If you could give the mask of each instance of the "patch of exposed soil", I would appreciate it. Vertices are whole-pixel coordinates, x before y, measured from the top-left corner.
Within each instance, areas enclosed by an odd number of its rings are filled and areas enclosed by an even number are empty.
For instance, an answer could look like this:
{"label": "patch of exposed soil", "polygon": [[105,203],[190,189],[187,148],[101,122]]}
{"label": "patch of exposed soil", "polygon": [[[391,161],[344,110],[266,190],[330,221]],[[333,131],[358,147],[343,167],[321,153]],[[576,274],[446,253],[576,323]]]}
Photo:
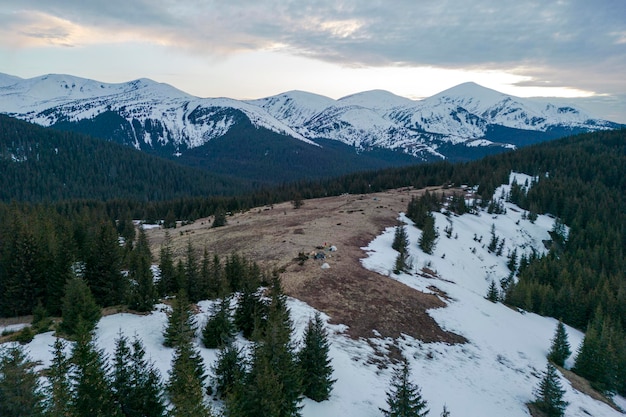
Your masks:
{"label": "patch of exposed soil", "polygon": [[[228,217],[227,226],[214,229],[210,227],[212,218],[203,219],[170,231],[175,256],[183,256],[189,241],[199,252],[206,248],[209,252],[224,255],[237,252],[257,262],[263,267],[284,271],[281,276],[286,293],[329,315],[333,323],[344,324],[349,327],[348,333],[352,338],[373,337],[376,330],[383,337],[398,338],[402,333],[427,342],[439,341],[450,343],[465,343],[464,337],[442,330],[427,313],[428,309],[445,307],[445,302],[436,295],[422,293],[394,280],[363,268],[359,259],[366,257],[362,248],[387,227],[396,225],[398,213],[405,210],[412,196],[422,194],[423,190],[405,189],[366,195],[348,195],[308,200],[297,210],[289,202],[258,208]],[[165,230],[153,229],[147,233],[153,247],[153,253],[158,254]],[[298,259],[299,252],[309,255],[324,253],[326,259],[308,259],[302,263]],[[321,269],[322,263],[328,263],[329,269]],[[330,251],[330,246],[336,246],[337,251]]]}

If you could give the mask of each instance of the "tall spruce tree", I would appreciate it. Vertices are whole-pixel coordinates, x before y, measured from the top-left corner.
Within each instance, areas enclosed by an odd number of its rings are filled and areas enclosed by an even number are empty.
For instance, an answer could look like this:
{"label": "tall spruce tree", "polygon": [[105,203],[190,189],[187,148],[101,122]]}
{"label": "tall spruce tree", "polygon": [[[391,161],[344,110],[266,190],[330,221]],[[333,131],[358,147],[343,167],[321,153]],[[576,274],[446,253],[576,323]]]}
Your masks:
{"label": "tall spruce tree", "polygon": [[563,367],[565,362],[572,352],[571,352],[567,334],[563,322],[559,319],[555,332],[553,339],[552,339],[550,351],[548,355],[548,359],[556,365]]}
{"label": "tall spruce tree", "polygon": [[185,291],[181,289],[172,302],[172,309],[168,316],[168,323],[164,333],[164,346],[169,347],[175,347],[180,343],[184,341],[192,341],[195,335],[195,323],[188,299]]}
{"label": "tall spruce tree", "polygon": [[30,314],[37,300],[38,284],[38,269],[37,264],[38,254],[35,238],[30,230],[23,226],[19,220],[15,219],[9,234],[6,238],[4,260],[0,274],[0,314],[6,317]]}
{"label": "tall spruce tree", "polygon": [[227,414],[232,417],[265,417],[269,416],[282,417],[295,417],[300,415],[301,405],[301,379],[296,360],[293,344],[291,340],[292,326],[286,302],[286,298],[282,290],[279,277],[274,275],[270,291],[271,300],[268,310],[268,320],[262,332],[255,337],[256,341],[253,348],[250,370],[246,375],[243,385],[230,396],[227,402]]}
{"label": "tall spruce tree", "polygon": [[235,331],[234,325],[231,318],[230,305],[230,297],[223,297],[220,301],[218,306],[214,306],[212,312],[203,329],[202,336],[203,343],[206,348],[213,349],[220,348],[226,345],[227,342],[234,337]]}
{"label": "tall spruce tree", "polygon": [[243,288],[239,297],[237,308],[235,312],[235,325],[242,332],[244,337],[248,339],[252,339],[256,327],[263,327],[263,323],[266,318],[266,313],[267,307],[261,299],[261,295],[257,292],[257,288],[253,287],[252,285],[246,284]]}
{"label": "tall spruce tree", "polygon": [[59,326],[59,330],[69,336],[73,337],[78,335],[79,331],[84,330],[91,332],[97,324],[101,316],[101,309],[96,303],[92,294],[89,288],[83,279],[78,277],[73,277],[67,283],[62,305],[62,320]]}
{"label": "tall spruce tree", "polygon": [[424,252],[428,254],[432,254],[436,245],[436,241],[438,237],[438,233],[435,228],[435,219],[432,213],[428,213],[424,221],[424,224],[422,228],[422,233],[419,240],[419,246]]}
{"label": "tall spruce tree", "polygon": [[0,416],[5,417],[38,417],[43,415],[43,396],[39,383],[39,379],[35,369],[36,364],[28,356],[21,345],[16,344],[0,349]]}
{"label": "tall spruce tree", "polygon": [[117,231],[111,222],[102,222],[99,227],[96,234],[92,240],[85,270],[85,278],[98,304],[104,307],[121,304],[127,300],[128,280],[121,272],[121,251]]}
{"label": "tall spruce tree", "polygon": [[78,416],[103,417],[123,417],[120,407],[115,398],[109,376],[109,369],[105,355],[102,350],[97,348],[91,332],[81,331],[72,352],[71,360],[73,364],[72,383],[73,397],[71,403],[71,414]]}
{"label": "tall spruce tree", "polygon": [[198,257],[190,239],[188,240],[186,252],[186,259],[184,265],[184,273],[187,295],[190,301],[195,303],[201,300],[204,297],[200,274]]}
{"label": "tall spruce tree", "polygon": [[236,391],[241,389],[246,371],[246,363],[242,351],[235,343],[231,338],[220,350],[217,356],[217,359],[212,369],[214,376],[214,382],[217,395],[224,399],[228,398],[232,394]]}
{"label": "tall spruce tree", "polygon": [[133,309],[140,312],[147,312],[152,310],[157,300],[157,293],[151,268],[151,254],[149,244],[144,229],[141,227],[137,242],[132,251],[130,257],[129,274],[131,289],[130,291],[129,308]]}
{"label": "tall spruce tree", "polygon": [[568,403],[562,399],[565,391],[562,388],[556,368],[549,361],[546,370],[542,379],[535,393],[535,399],[533,403],[536,407],[543,411],[547,417],[560,417],[564,416]]}
{"label": "tall spruce tree", "polygon": [[171,245],[171,237],[168,231],[166,231],[164,241],[160,250],[159,269],[160,273],[157,288],[160,295],[163,296],[176,294],[179,290],[178,282]]}
{"label": "tall spruce tree", "polygon": [[494,303],[498,302],[500,298],[500,296],[496,283],[492,280],[488,289],[487,295],[486,298],[490,301]]}
{"label": "tall spruce tree", "polygon": [[408,235],[406,229],[405,225],[399,225],[395,227],[394,238],[392,245],[393,249],[399,252],[404,252],[408,249],[409,243]]}
{"label": "tall spruce tree", "polygon": [[303,394],[307,397],[315,401],[320,402],[328,399],[332,390],[333,385],[336,380],[332,379],[333,370],[329,356],[329,347],[328,336],[321,318],[320,314],[316,312],[315,316],[309,320],[307,327],[304,334],[304,346],[298,353],[297,358],[297,362],[302,376]]}
{"label": "tall spruce tree", "polygon": [[394,240],[392,244],[392,248],[399,252],[396,258],[393,271],[396,275],[402,272],[406,272],[410,269],[409,260],[408,248],[409,244],[408,236],[404,225],[398,225],[395,232],[394,236]]}
{"label": "tall spruce tree", "polygon": [[169,380],[167,384],[167,391],[172,407],[170,414],[171,417],[209,417],[212,415],[209,407],[204,403],[204,393],[203,384],[206,377],[202,363],[201,358],[190,340],[182,340],[176,347],[174,358],[169,374]]}
{"label": "tall spruce tree", "polygon": [[46,375],[48,383],[45,389],[46,396],[45,407],[45,413],[46,417],[66,417],[71,416],[71,403],[73,395],[70,374],[72,367],[70,360],[65,353],[66,344],[61,338],[56,338],[53,344],[53,356],[50,367],[46,369]]}
{"label": "tall spruce tree", "polygon": [[166,410],[163,393],[163,385],[158,370],[145,359],[145,350],[142,343],[137,337],[131,342],[121,334],[116,341],[116,344],[112,374],[112,384],[115,397],[121,408],[123,415],[127,417],[137,417],[152,416],[156,417],[165,416]]}
{"label": "tall spruce tree", "polygon": [[386,394],[387,398],[386,400],[388,409],[380,409],[386,417],[423,417],[427,415],[429,411],[427,408],[427,402],[422,398],[419,387],[410,381],[410,374],[409,365],[406,359],[403,359],[401,367],[396,370],[392,378],[390,390]]}

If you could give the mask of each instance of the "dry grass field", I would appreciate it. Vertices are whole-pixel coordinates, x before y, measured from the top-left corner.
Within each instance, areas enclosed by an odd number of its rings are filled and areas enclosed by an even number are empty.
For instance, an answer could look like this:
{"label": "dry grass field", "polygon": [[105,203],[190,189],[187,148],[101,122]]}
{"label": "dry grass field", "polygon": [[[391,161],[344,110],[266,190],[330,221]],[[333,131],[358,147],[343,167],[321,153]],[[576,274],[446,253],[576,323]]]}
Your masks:
{"label": "dry grass field", "polygon": [[[301,300],[330,316],[332,322],[349,326],[348,334],[353,338],[374,337],[376,331],[383,337],[397,338],[403,333],[427,342],[440,341],[451,343],[464,342],[463,337],[442,330],[426,312],[428,309],[445,307],[444,302],[439,297],[414,290],[392,279],[364,269],[359,260],[366,255],[361,248],[387,227],[396,225],[399,212],[405,211],[410,198],[425,191],[406,188],[367,195],[351,195],[305,200],[303,206],[296,210],[290,202],[255,209],[229,216],[227,226],[211,229],[212,218],[202,219],[170,231],[175,256],[184,256],[189,241],[201,254],[205,247],[209,252],[224,255],[239,253],[256,262],[263,268],[280,270],[284,288],[288,295]],[[153,252],[158,254],[166,232],[161,229],[148,230]],[[298,253],[309,254],[324,251],[326,260],[308,259],[302,263],[298,259]],[[321,269],[322,262],[328,263],[329,269]],[[328,251],[329,246],[336,246],[337,251]],[[327,250],[317,249],[325,245]]]}

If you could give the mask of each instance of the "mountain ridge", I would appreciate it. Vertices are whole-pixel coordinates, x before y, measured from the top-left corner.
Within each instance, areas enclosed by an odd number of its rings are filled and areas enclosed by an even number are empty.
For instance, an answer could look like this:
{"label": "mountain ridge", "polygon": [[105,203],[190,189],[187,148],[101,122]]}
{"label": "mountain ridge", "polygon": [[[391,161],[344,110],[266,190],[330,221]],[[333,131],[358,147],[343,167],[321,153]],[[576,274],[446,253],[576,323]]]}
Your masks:
{"label": "mountain ridge", "polygon": [[[234,127],[247,119],[257,130],[265,130],[318,147],[322,140],[334,140],[353,147],[356,153],[365,153],[377,149],[397,151],[410,155],[416,162],[440,159],[465,160],[575,133],[620,128],[619,124],[595,118],[573,106],[558,105],[507,95],[471,82],[464,83],[422,100],[413,100],[382,90],[373,90],[352,94],[336,100],[318,94],[295,90],[256,100],[238,100],[230,98],[201,98],[188,94],[169,85],[142,78],[124,83],[111,84],[68,75],[52,74],[26,79],[0,74],[0,113],[45,126],[74,130],[122,143],[138,149],[176,158],[217,138],[223,137]],[[105,123],[95,123],[108,113],[112,113]],[[527,132],[528,140],[523,140],[522,132]]]}

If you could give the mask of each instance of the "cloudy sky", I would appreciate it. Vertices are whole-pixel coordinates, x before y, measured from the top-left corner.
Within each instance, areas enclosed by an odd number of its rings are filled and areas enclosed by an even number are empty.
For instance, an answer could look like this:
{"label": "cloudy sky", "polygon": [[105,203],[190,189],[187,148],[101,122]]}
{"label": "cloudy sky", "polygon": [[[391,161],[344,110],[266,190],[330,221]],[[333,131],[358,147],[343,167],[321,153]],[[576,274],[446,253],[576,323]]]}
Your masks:
{"label": "cloudy sky", "polygon": [[258,98],[298,89],[338,98],[362,90],[383,89],[414,99],[426,97],[468,80],[515,96],[555,96],[588,109],[594,115],[626,123],[626,6],[623,0],[314,0],[185,0],[2,0],[0,7],[0,72],[26,78],[51,73],[63,73],[110,82],[121,82],[143,77],[172,84],[183,91],[202,97]]}

